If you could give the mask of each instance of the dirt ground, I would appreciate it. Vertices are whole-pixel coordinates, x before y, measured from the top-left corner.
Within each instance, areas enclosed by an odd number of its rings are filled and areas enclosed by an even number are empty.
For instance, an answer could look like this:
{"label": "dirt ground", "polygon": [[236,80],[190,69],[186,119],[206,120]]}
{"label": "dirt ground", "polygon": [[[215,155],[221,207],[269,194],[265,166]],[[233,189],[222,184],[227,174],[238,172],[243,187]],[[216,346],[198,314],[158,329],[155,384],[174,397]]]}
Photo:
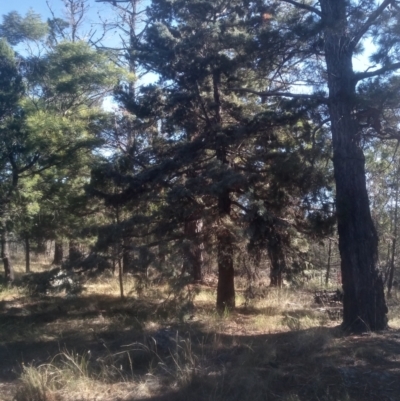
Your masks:
{"label": "dirt ground", "polygon": [[[263,400],[309,401],[313,400],[400,401],[400,329],[394,328],[384,332],[345,337],[338,326],[340,322],[327,315],[325,308],[313,304],[311,294],[301,292],[307,302],[297,302],[299,295],[293,294],[260,306],[243,304],[234,312],[226,316],[218,316],[213,312],[212,289],[199,290],[197,298],[187,311],[168,297],[162,303],[155,292],[120,300],[116,294],[105,294],[100,285],[97,291],[85,291],[80,296],[69,297],[65,294],[34,296],[13,290],[0,295],[0,401],[127,400],[164,400],[216,401]],[[33,372],[40,373],[41,387],[50,389],[34,394],[20,389],[27,385],[26,378],[32,381]],[[51,375],[63,375],[70,360],[81,372],[71,378],[59,379],[58,386],[51,386]],[[393,298],[391,302],[391,315],[395,316],[400,302]]]}

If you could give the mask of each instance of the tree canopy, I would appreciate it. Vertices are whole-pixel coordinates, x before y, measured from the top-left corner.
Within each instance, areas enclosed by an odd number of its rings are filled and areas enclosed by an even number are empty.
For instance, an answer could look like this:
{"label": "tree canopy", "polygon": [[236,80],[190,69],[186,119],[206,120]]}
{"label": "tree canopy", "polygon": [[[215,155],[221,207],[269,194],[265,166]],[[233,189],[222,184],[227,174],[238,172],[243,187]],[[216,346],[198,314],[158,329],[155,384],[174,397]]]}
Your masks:
{"label": "tree canopy", "polygon": [[[45,231],[48,239],[75,239],[91,233],[91,252],[101,254],[122,272],[146,271],[151,264],[163,274],[202,281],[206,259],[215,265],[218,278],[216,306],[221,311],[235,308],[235,274],[245,253],[256,264],[265,259],[270,268],[270,285],[279,287],[309,262],[310,245],[338,235],[344,298],[344,328],[352,331],[381,330],[387,327],[384,281],[393,286],[396,251],[398,188],[398,78],[395,72],[400,67],[397,28],[400,10],[395,0],[373,1],[320,0],[316,2],[288,0],[224,1],[153,0],[147,7],[136,1],[102,1],[116,15],[112,22],[102,20],[103,34],[91,34],[85,43],[80,32],[88,3],[71,0],[67,3],[68,19],[55,17],[45,23],[32,10],[24,17],[15,12],[5,15],[0,26],[0,134],[2,138],[0,160],[2,232],[8,232],[13,211],[23,211],[21,229],[25,236]],[[41,51],[22,56],[11,49],[22,42],[36,42]],[[370,59],[371,66],[363,72],[353,68],[356,55]],[[113,95],[114,111],[106,111],[101,107],[105,97]],[[111,29],[118,33],[111,42],[106,39]],[[367,53],[364,47],[372,40],[374,47]],[[391,256],[385,256],[390,242]],[[379,245],[379,235],[386,245]],[[154,80],[145,79],[150,72]],[[135,83],[134,74],[142,78]]]}

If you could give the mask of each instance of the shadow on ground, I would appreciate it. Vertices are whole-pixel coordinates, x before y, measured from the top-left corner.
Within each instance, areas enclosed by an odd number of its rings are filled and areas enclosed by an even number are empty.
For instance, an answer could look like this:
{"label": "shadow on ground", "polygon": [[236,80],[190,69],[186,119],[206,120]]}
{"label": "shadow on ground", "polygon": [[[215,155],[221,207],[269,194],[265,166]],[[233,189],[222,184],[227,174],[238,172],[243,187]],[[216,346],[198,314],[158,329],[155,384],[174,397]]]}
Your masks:
{"label": "shadow on ground", "polygon": [[[266,400],[306,401],[361,400],[400,401],[400,331],[392,330],[382,333],[363,336],[343,336],[338,328],[321,327],[277,333],[253,335],[243,335],[244,329],[234,334],[224,334],[223,326],[236,317],[234,313],[229,319],[220,319],[217,332],[198,318],[180,322],[170,318],[178,313],[174,304],[162,304],[143,299],[132,299],[125,301],[109,296],[92,295],[68,298],[60,296],[25,297],[0,302],[0,382],[14,384],[25,366],[37,366],[54,361],[57,354],[73,351],[86,356],[93,375],[108,366],[118,369],[118,375],[108,377],[108,381],[135,380],[146,386],[146,398],[138,392],[119,399],[132,401],[203,400],[227,401]],[[306,310],[296,312],[296,317],[310,313]],[[250,314],[261,313],[251,309]]]}

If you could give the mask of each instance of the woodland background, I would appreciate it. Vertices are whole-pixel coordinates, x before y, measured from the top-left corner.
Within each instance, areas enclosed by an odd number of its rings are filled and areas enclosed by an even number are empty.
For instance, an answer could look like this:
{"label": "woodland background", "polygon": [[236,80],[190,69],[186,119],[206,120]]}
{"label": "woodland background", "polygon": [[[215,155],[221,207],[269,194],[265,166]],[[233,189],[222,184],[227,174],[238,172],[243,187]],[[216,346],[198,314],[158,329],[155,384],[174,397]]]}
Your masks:
{"label": "woodland background", "polygon": [[[400,152],[398,148],[399,104],[398,49],[400,8],[396,1],[274,1],[102,0],[109,13],[88,22],[89,0],[62,0],[64,12],[45,21],[32,9],[25,16],[13,11],[3,16],[0,33],[0,233],[5,276],[0,285],[0,356],[3,360],[2,385],[6,399],[42,401],[70,399],[168,399],[259,400],[397,400],[400,346],[397,309]],[[359,56],[371,65],[364,71],[353,71],[352,60]]]}

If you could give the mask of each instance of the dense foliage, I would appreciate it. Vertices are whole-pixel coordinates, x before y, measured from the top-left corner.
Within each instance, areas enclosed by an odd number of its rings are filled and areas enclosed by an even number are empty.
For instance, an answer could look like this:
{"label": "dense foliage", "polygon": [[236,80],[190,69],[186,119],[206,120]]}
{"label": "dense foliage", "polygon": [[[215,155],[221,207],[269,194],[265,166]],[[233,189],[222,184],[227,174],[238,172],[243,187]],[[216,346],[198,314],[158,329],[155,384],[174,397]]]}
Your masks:
{"label": "dense foliage", "polygon": [[[344,326],[356,331],[385,329],[387,322],[383,286],[386,279],[390,290],[395,280],[396,241],[398,220],[399,164],[397,152],[398,80],[392,73],[399,67],[397,25],[400,12],[396,1],[386,0],[379,5],[374,1],[319,0],[315,6],[309,1],[248,0],[153,0],[147,8],[135,0],[115,2],[100,0],[109,6],[111,21],[102,21],[104,32],[98,36],[92,33],[88,42],[82,41],[82,20],[90,4],[86,1],[66,1],[69,19],[54,18],[45,23],[32,11],[24,17],[15,12],[5,15],[0,26],[0,136],[0,218],[3,248],[9,234],[37,245],[51,239],[58,244],[57,264],[62,261],[62,242],[69,240],[69,266],[112,267],[119,269],[123,296],[122,273],[147,274],[150,265],[158,269],[163,276],[202,281],[206,262],[218,272],[217,309],[235,308],[235,275],[249,260],[251,265],[269,266],[271,286],[280,286],[305,272],[314,261],[312,249],[317,242],[335,243],[337,226],[344,294]],[[372,35],[375,39],[375,52],[369,56],[377,68],[354,72],[352,61]],[[35,42],[38,52],[15,53],[10,46]],[[104,112],[102,101],[113,93],[114,111]],[[84,261],[83,243],[95,264]],[[119,32],[120,40],[106,36],[110,31]]]}

